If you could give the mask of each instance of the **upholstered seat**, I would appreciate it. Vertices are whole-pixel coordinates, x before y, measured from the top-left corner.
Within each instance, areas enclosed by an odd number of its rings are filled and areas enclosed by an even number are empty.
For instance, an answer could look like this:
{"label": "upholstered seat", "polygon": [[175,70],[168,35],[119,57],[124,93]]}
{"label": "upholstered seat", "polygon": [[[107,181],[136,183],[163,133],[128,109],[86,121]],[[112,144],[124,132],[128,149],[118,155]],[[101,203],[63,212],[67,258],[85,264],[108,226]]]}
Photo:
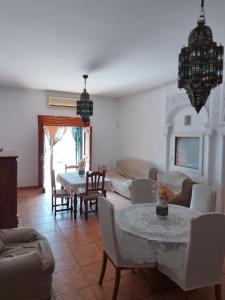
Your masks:
{"label": "upholstered seat", "polygon": [[208,286],[215,286],[216,300],[221,300],[221,289],[222,277],[223,263],[225,252],[225,239],[223,238],[225,230],[225,218],[224,214],[208,213],[192,219],[190,231],[190,238],[186,254],[186,258],[182,269],[177,269],[167,268],[159,263],[158,267],[160,271],[169,277],[174,281],[185,291],[191,291],[191,290]]}
{"label": "upholstered seat", "polygon": [[204,213],[210,212],[214,212],[215,211],[216,201],[216,197],[215,193],[209,186],[202,184],[194,184],[192,190],[192,195],[190,208],[201,212]]}
{"label": "upholstered seat", "polygon": [[0,299],[5,300],[46,300],[51,298],[52,273],[53,273],[55,264],[53,255],[48,242],[46,238],[42,236],[32,228],[17,228],[15,229],[8,229],[0,230]]}
{"label": "upholstered seat", "polygon": [[155,268],[155,263],[150,263],[138,264],[127,258],[122,253],[118,243],[117,234],[115,226],[115,218],[114,207],[108,199],[104,197],[99,197],[99,219],[102,236],[103,242],[103,259],[102,268],[99,280],[99,285],[101,285],[104,277],[107,265],[107,260],[109,259],[115,268],[115,277],[114,290],[112,296],[112,300],[116,299],[119,288],[120,280],[121,270],[124,270],[138,268]]}
{"label": "upholstered seat", "polygon": [[139,203],[152,203],[156,202],[156,196],[154,190],[154,181],[150,179],[135,179],[137,180],[133,180],[131,186],[131,200],[132,204]]}

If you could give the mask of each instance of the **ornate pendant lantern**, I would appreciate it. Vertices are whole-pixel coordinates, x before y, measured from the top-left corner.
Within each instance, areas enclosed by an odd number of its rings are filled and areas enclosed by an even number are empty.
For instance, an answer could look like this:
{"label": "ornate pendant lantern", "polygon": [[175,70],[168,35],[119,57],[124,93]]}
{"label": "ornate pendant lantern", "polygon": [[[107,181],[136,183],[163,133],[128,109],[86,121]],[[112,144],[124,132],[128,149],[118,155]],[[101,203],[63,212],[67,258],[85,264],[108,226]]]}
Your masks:
{"label": "ornate pendant lantern", "polygon": [[213,88],[222,83],[223,69],[223,55],[224,49],[222,45],[218,46],[213,40],[212,32],[210,27],[205,25],[204,0],[201,0],[201,11],[197,27],[191,31],[188,40],[188,47],[183,47],[179,56],[179,70],[178,87],[185,89],[192,105],[198,113],[205,104],[210,93]]}
{"label": "ornate pendant lantern", "polygon": [[80,96],[80,100],[77,100],[77,115],[80,115],[85,125],[88,126],[90,123],[90,116],[94,115],[93,114],[93,102],[94,101],[90,100],[90,95],[87,93],[86,88],[86,80],[88,77],[88,75],[83,75],[83,77],[85,81],[85,86],[84,90],[81,94]]}

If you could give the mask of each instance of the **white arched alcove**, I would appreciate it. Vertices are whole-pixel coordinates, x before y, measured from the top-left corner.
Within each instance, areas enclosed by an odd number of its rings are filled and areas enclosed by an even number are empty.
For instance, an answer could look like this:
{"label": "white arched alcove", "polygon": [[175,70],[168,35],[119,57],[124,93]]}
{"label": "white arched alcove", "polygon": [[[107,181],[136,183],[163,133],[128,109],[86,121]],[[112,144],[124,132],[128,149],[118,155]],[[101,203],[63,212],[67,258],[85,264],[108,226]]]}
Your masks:
{"label": "white arched alcove", "polygon": [[[225,188],[225,138],[225,93],[222,94],[222,88],[218,87],[211,92],[211,95],[199,114],[197,114],[191,105],[188,97],[185,93],[166,97],[166,114],[164,131],[166,142],[166,151],[165,160],[166,170],[168,171],[173,169],[171,162],[171,155],[173,154],[171,148],[172,139],[173,135],[177,133],[190,135],[196,133],[202,134],[204,142],[203,141],[202,164],[202,172],[198,174],[189,169],[182,172],[186,174],[195,182],[205,182],[212,186],[217,192],[217,210],[222,211],[224,206]],[[187,115],[191,116],[191,124],[187,126],[184,125],[184,117]]]}
{"label": "white arched alcove", "polygon": [[[191,177],[194,181],[201,182],[207,181],[208,174],[207,165],[206,161],[208,161],[209,151],[209,140],[206,136],[210,133],[209,118],[209,110],[208,106],[204,107],[198,115],[190,104],[190,102],[186,94],[179,94],[173,96],[167,97],[166,110],[166,123],[165,127],[166,143],[166,170],[173,170],[177,168],[173,165],[174,159],[174,136],[177,135],[190,135],[188,136],[202,135],[202,151],[201,155],[202,163],[202,167],[199,172],[193,171],[189,169],[184,168],[182,172]],[[189,125],[185,125],[184,120],[186,116],[190,116],[191,121]]]}

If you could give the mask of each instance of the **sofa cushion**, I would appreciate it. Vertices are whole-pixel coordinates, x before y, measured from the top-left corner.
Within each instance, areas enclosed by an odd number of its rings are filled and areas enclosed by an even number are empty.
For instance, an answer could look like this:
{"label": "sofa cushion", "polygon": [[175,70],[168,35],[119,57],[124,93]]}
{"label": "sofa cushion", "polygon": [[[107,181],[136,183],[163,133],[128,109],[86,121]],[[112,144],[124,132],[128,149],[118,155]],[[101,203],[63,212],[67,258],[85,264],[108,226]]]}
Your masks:
{"label": "sofa cushion", "polygon": [[133,179],[124,176],[120,174],[116,171],[111,171],[107,173],[107,177],[111,180],[113,188],[113,191],[115,191],[128,198],[130,198],[130,188],[132,180]]}
{"label": "sofa cushion", "polygon": [[182,188],[183,181],[188,177],[183,174],[179,172],[175,171],[172,171],[168,172],[158,172],[157,175],[157,180],[162,183],[164,184],[168,184],[172,189],[175,193],[181,192]]}
{"label": "sofa cushion", "polygon": [[149,161],[147,161],[139,159],[129,158],[131,159],[127,159],[119,160],[117,162],[117,170],[120,174],[129,178],[135,179],[142,178],[148,178],[149,174],[149,170],[154,167],[152,163]]}

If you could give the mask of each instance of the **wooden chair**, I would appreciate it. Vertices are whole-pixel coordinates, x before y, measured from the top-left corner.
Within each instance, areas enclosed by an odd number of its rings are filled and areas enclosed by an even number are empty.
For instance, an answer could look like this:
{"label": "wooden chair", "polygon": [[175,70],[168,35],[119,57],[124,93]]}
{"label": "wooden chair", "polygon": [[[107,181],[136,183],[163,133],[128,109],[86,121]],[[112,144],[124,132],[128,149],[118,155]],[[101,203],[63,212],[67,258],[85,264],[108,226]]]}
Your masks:
{"label": "wooden chair", "polygon": [[78,170],[78,166],[76,165],[69,165],[65,164],[65,172],[66,174],[68,169],[69,170],[73,169]]}
{"label": "wooden chair", "polygon": [[[55,176],[55,172],[53,168],[51,171],[51,179],[52,197],[52,212],[54,209],[54,213],[56,217],[56,212],[70,210],[72,215],[73,209],[73,204],[75,210],[77,206],[76,200],[77,202],[77,200],[70,196],[70,195],[66,189],[56,189]],[[61,203],[59,204],[57,204],[57,199],[61,199]],[[68,202],[64,203],[63,204],[63,199],[66,198]],[[58,209],[57,208],[57,207],[62,207]],[[74,216],[76,215],[74,212]],[[66,209],[65,207],[66,205]]]}
{"label": "wooden chair", "polygon": [[103,170],[106,174],[106,165],[104,165],[98,164],[98,169],[97,167],[98,172],[103,172]]}
{"label": "wooden chair", "polygon": [[[104,164],[98,164],[98,169],[97,167],[98,172],[103,172],[104,171],[106,175],[106,165]],[[104,193],[106,196],[106,189]]]}
{"label": "wooden chair", "polygon": [[102,268],[99,280],[99,285],[101,285],[104,278],[105,273],[107,265],[107,260],[109,259],[115,268],[115,280],[113,293],[112,300],[116,300],[120,282],[121,271],[130,269],[133,270],[137,268],[154,268],[155,270],[156,264],[154,263],[149,263],[137,264],[131,260],[123,256],[120,249],[117,239],[117,236],[115,228],[115,218],[114,207],[108,199],[103,197],[99,197],[99,219],[103,242],[103,259]]}
{"label": "wooden chair", "polygon": [[192,218],[190,230],[190,238],[186,254],[186,258],[184,262],[184,268],[176,270],[178,269],[167,268],[159,263],[158,268],[161,272],[178,284],[185,292],[185,299],[187,299],[190,292],[195,289],[214,285],[216,300],[222,300],[221,292],[221,288],[224,256],[225,252],[225,241],[224,237],[225,227],[225,217],[223,214],[213,213],[207,213],[193,219]]}
{"label": "wooden chair", "polygon": [[[80,197],[80,214],[84,213],[85,215],[85,220],[89,219],[88,218],[88,213],[93,212],[97,212],[98,210],[98,196],[106,196],[105,183],[105,171],[101,172],[95,171],[97,172],[86,172],[86,192],[79,195]],[[93,204],[95,207],[95,209],[92,209]],[[83,203],[84,205],[84,211],[83,210]]]}

